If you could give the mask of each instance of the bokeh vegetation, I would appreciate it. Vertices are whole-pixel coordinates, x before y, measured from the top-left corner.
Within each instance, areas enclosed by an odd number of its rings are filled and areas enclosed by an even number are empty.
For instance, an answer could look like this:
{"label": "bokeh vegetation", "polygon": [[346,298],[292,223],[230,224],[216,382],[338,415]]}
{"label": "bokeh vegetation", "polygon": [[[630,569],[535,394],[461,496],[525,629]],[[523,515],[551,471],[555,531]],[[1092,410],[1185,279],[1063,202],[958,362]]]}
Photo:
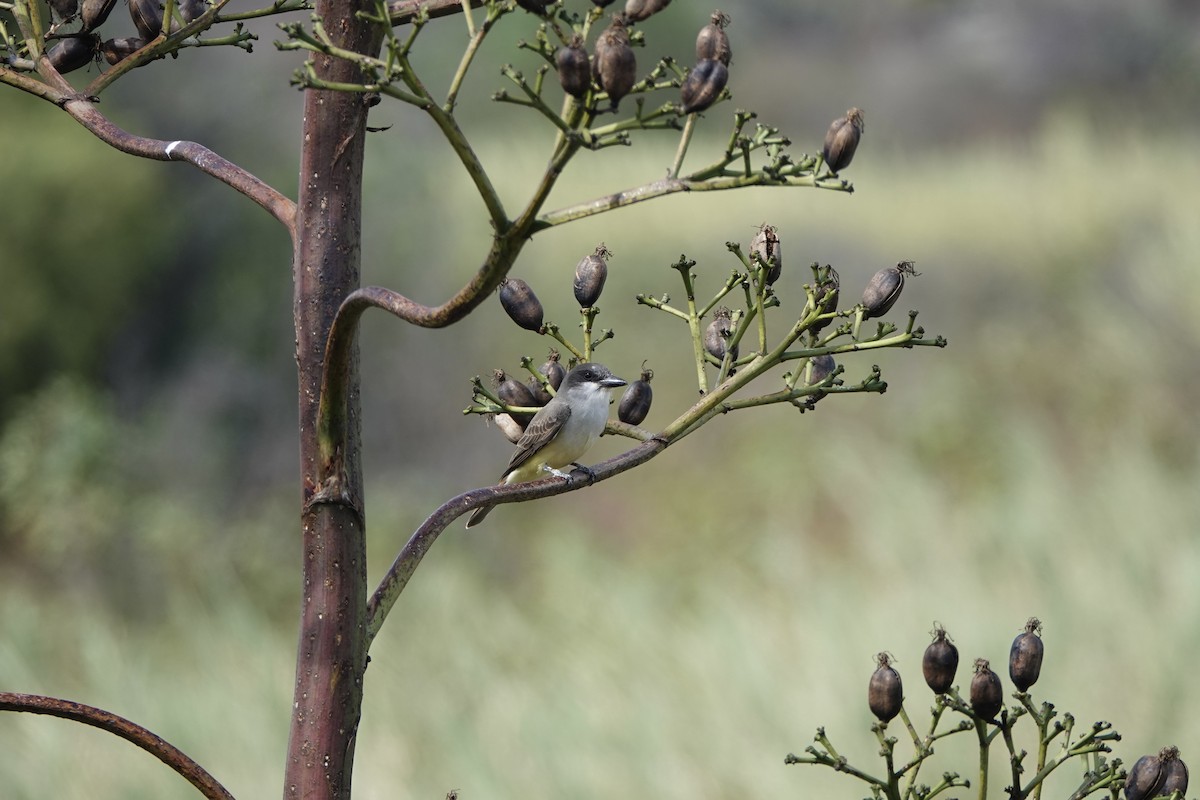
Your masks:
{"label": "bokeh vegetation", "polygon": [[[747,242],[764,219],[784,238],[784,309],[799,309],[809,260],[836,265],[849,299],[877,268],[910,257],[923,275],[908,283],[895,316],[912,307],[951,347],[845,360],[850,379],[879,360],[891,385],[887,395],[827,399],[810,415],[779,409],[721,419],[632,475],[568,497],[499,509],[479,532],[446,534],[418,574],[373,648],[355,780],[360,797],[574,797],[859,796],[833,776],[782,765],[822,724],[852,758],[875,751],[864,694],[877,650],[896,653],[912,711],[927,703],[918,663],[934,618],[950,628],[963,655],[1004,663],[1008,644],[1031,613],[1046,621],[1047,663],[1035,692],[1084,719],[1113,721],[1127,762],[1168,742],[1200,754],[1192,664],[1200,654],[1200,420],[1191,408],[1200,376],[1200,165],[1193,122],[1172,91],[1195,93],[1197,15],[1182,4],[1061,4],[1051,18],[1120,40],[1121,81],[1079,41],[1059,52],[1020,35],[1041,9],[986,12],[981,4],[914,3],[903,11],[928,29],[877,30],[859,3],[795,5],[759,46],[750,45],[769,4],[731,3],[735,105],[756,108],[808,150],[850,104],[868,112],[850,196],[782,189],[669,199],[557,230],[534,241],[517,267],[561,325],[574,324],[570,282],[574,263],[602,240],[614,251],[600,322],[618,332],[599,354],[626,378],[648,357],[657,377],[650,427],[692,401],[686,338],[667,318],[633,304],[635,292],[678,292],[670,264],[684,251],[713,287],[731,266],[725,240]],[[290,704],[298,562],[288,259],[285,238],[250,204],[171,165],[143,164],[105,150],[53,109],[1,92],[4,280],[0,318],[0,604],[0,682],[3,688],[65,696],[125,714],[180,745],[242,798],[278,792]],[[462,417],[470,376],[544,355],[547,342],[512,326],[494,303],[447,333],[414,330],[371,319],[362,332],[370,558],[374,578],[437,500],[494,479],[510,447],[475,417]],[[435,301],[474,269],[487,236],[468,186],[430,129],[385,105],[371,154],[364,279]],[[283,89],[292,59],[277,53],[196,53],[143,70],[104,102],[122,124],[150,135],[195,137],[287,188],[293,183],[297,97]],[[9,714],[0,719],[0,780],[6,798],[188,797],[192,792],[151,759],[113,738],[60,721]],[[672,158],[673,139],[583,157],[558,195],[563,202],[658,177]],[[550,138],[513,108],[483,105],[475,124],[495,131],[482,156],[517,196]],[[1023,49],[985,74],[963,67],[963,30],[996,30]],[[713,110],[692,158],[720,146],[732,105]],[[672,8],[662,26],[695,30],[709,9]],[[1076,70],[1049,69],[1045,84],[1025,74],[1034,57]],[[889,68],[898,93],[924,100],[907,106],[883,97]],[[487,96],[501,81],[481,69],[471,91]],[[212,68],[212,80],[182,92],[179,82]],[[877,55],[837,61],[867,42]]]}

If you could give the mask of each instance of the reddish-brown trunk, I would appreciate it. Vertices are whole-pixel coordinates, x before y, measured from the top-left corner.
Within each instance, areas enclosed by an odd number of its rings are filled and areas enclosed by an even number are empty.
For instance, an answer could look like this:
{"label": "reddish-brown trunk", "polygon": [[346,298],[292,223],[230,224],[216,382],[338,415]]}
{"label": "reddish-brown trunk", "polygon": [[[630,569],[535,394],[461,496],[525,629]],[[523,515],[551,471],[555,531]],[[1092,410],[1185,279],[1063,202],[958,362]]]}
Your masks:
{"label": "reddish-brown trunk", "polygon": [[[343,458],[346,502],[309,502],[323,476],[318,453],[316,422],[326,337],[341,300],[359,285],[362,169],[367,108],[362,95],[310,90],[306,91],[297,219],[297,245],[294,261],[296,348],[299,385],[300,459],[305,504],[302,519],[303,551],[302,603],[293,711],[283,797],[328,800],[349,799],[355,735],[359,723],[365,662],[364,615],[366,600],[365,534],[361,511],[357,358],[351,361],[347,434]],[[317,10],[337,46],[364,53],[378,53],[381,36],[353,14],[359,6],[340,0],[319,0]],[[345,61],[315,57],[316,74],[327,81],[360,82],[359,72]]]}

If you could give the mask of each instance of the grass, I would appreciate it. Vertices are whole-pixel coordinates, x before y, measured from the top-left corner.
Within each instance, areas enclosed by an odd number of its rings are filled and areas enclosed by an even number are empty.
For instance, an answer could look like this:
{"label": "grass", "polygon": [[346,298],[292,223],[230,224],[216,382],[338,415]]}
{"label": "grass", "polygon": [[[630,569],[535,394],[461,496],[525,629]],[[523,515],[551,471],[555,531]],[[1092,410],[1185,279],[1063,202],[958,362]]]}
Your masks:
{"label": "grass", "polygon": [[[920,307],[926,328],[950,337],[949,349],[880,356],[892,388],[884,396],[825,401],[811,416],[777,411],[723,418],[629,478],[535,505],[499,509],[479,533],[449,532],[426,560],[374,647],[357,750],[356,795],[364,797],[564,798],[862,797],[864,787],[824,771],[782,765],[822,724],[850,760],[870,766],[876,750],[864,695],[876,651],[894,652],[917,725],[929,700],[918,666],[934,618],[947,625],[965,660],[987,656],[1005,680],[1007,648],[1030,614],[1045,620],[1046,662],[1034,694],[1087,721],[1106,718],[1127,736],[1118,754],[1128,762],[1171,742],[1193,759],[1200,750],[1193,720],[1200,698],[1189,671],[1200,652],[1200,507],[1193,396],[1198,345],[1195,208],[1200,206],[1200,157],[1178,142],[1118,132],[1099,137],[1065,118],[1029,142],[868,159],[850,169],[860,191],[852,197],[766,191],[747,194],[731,215],[727,199],[680,198],[564,229],[533,245],[522,274],[545,285],[560,280],[565,310],[569,269],[602,238],[614,249],[605,321],[622,331],[606,358],[632,370],[648,354],[658,375],[651,424],[661,424],[695,392],[675,364],[685,343],[669,321],[617,300],[638,291],[678,291],[666,266],[685,249],[711,286],[729,269],[723,240],[748,237],[764,218],[780,227],[793,298],[810,259],[840,266],[848,303],[875,268],[910,257],[925,274],[910,283],[897,310]],[[68,585],[9,571],[0,587],[0,676],[5,689],[57,694],[112,709],[151,727],[204,763],[240,798],[278,794],[284,754],[294,648],[292,521],[288,503],[232,525],[221,513],[192,501],[131,516],[128,563]],[[194,796],[154,761],[110,737],[53,720],[8,715],[0,719],[0,774],[6,798],[165,798]],[[431,502],[479,481],[485,457],[500,465],[506,449],[499,442],[436,475],[419,475],[397,454],[383,454],[368,494],[374,577]],[[105,581],[123,582],[139,570],[164,571],[154,615],[139,619],[103,603]],[[446,240],[445,263],[464,263],[479,248],[467,235]],[[655,155],[626,155],[619,168],[654,175]],[[596,191],[625,176],[615,167],[588,173]],[[466,370],[481,373],[501,348],[488,342]],[[501,318],[493,308],[466,330],[469,337]],[[967,760],[935,767],[972,773]],[[871,362],[847,360],[851,378]],[[1159,153],[1177,154],[1164,175]],[[70,491],[53,496],[70,511]]]}

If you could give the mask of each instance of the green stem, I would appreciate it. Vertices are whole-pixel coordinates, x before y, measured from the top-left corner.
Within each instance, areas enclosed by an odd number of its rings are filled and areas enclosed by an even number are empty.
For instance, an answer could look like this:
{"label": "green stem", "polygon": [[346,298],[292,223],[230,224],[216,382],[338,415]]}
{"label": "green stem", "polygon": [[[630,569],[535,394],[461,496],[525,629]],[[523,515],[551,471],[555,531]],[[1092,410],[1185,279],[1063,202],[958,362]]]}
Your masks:
{"label": "green stem", "polygon": [[480,46],[497,19],[502,15],[497,6],[490,6],[480,28],[475,32],[472,16],[468,5],[463,7],[463,14],[467,20],[468,28],[471,32],[471,37],[453,77],[447,95],[446,101],[443,106],[443,111],[449,114],[453,112],[461,86],[466,77],[468,70]]}
{"label": "green stem", "polygon": [[557,325],[553,323],[546,323],[542,326],[544,334],[549,335],[561,344],[571,353],[573,357],[580,361],[586,361],[582,352],[571,342],[564,337]]}
{"label": "green stem", "polygon": [[585,361],[591,361],[593,349],[592,333],[595,316],[599,313],[599,309],[595,307],[581,309],[581,314],[583,318],[584,343],[583,354]]}
{"label": "green stem", "polygon": [[708,384],[705,366],[705,350],[703,340],[703,333],[700,327],[700,317],[697,313],[694,286],[694,276],[690,269],[696,264],[682,256],[680,260],[671,266],[680,273],[685,289],[685,293],[688,305],[687,318],[693,345],[694,355],[697,373],[698,387],[701,394],[708,394]]}
{"label": "green stem", "polygon": [[989,756],[989,740],[986,734],[986,723],[981,719],[976,719],[975,724],[979,745],[979,773],[978,796],[979,800],[987,800],[987,791]]}
{"label": "green stem", "polygon": [[298,10],[309,9],[313,7],[307,0],[284,0],[267,7],[244,12],[237,12],[225,15],[218,15],[214,21],[214,24],[249,20]]}
{"label": "green stem", "polygon": [[669,177],[674,178],[678,177],[683,161],[685,157],[694,131],[697,114],[694,112],[688,115],[683,132],[682,132],[673,164],[669,173]]}

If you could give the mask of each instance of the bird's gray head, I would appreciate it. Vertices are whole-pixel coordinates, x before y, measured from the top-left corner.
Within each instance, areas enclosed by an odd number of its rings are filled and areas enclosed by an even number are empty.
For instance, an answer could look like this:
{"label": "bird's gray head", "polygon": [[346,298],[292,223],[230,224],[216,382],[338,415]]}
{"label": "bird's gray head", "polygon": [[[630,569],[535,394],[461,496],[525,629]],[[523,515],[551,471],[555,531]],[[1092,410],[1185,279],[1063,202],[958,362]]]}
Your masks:
{"label": "bird's gray head", "polygon": [[609,369],[601,364],[593,362],[587,362],[578,365],[571,369],[564,380],[563,389],[568,391],[577,388],[595,389],[606,390],[626,385],[626,381],[613,375]]}

